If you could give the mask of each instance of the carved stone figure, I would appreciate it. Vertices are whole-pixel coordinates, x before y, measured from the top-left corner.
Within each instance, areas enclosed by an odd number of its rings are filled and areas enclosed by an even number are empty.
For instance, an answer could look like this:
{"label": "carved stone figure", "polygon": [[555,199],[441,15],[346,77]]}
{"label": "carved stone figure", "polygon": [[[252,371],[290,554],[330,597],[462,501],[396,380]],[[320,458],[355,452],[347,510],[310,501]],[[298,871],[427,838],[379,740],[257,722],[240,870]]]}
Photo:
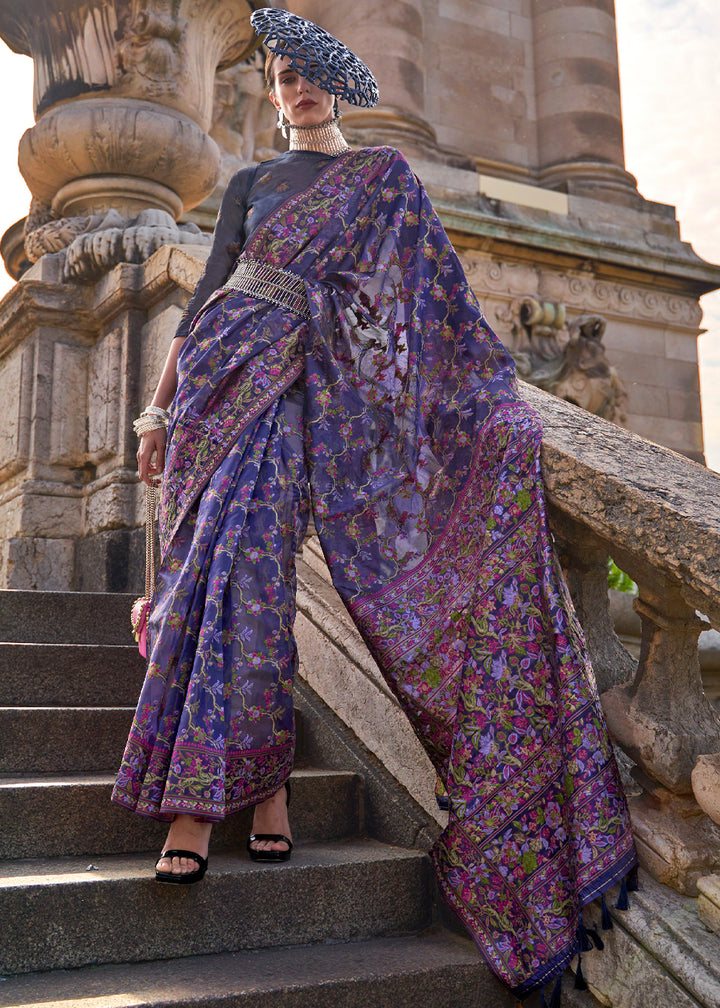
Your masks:
{"label": "carved stone figure", "polygon": [[616,369],[610,365],[602,340],[606,326],[606,320],[598,315],[581,315],[568,326],[565,305],[557,302],[541,302],[529,296],[520,302],[513,331],[514,340],[511,349],[520,377],[529,382],[608,420],[621,424],[626,421],[627,394]]}
{"label": "carved stone figure", "polygon": [[221,158],[219,185],[224,188],[233,173],[254,161],[266,160],[275,156],[280,152],[273,146],[276,138],[275,122],[276,116],[267,98],[264,77],[264,62],[261,52],[256,52],[250,59],[216,74],[213,119],[210,135],[220,148]]}
{"label": "carved stone figure", "polygon": [[564,350],[564,365],[553,391],[558,397],[574,403],[603,418],[622,424],[626,422],[627,393],[616,369],[609,364],[602,338],[607,324],[601,317],[588,315],[575,319],[570,327],[570,338]]}
{"label": "carved stone figure", "polygon": [[154,98],[165,90],[174,94],[178,92],[181,74],[186,76],[187,46],[183,45],[188,27],[187,20],[149,9],[139,11],[131,23],[127,32],[118,43],[118,66],[124,78],[123,84],[131,89],[143,83]]}

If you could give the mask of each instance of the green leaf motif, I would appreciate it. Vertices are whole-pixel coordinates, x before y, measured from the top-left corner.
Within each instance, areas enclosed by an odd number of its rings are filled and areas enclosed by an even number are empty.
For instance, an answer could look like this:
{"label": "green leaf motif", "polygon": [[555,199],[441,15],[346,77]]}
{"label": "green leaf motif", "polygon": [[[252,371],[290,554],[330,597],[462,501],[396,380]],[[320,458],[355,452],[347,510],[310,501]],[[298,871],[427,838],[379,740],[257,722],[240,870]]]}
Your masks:
{"label": "green leaf motif", "polygon": [[526,874],[529,875],[536,871],[538,866],[537,855],[531,851],[526,851],[522,857],[522,867]]}
{"label": "green leaf motif", "polygon": [[440,672],[436,669],[432,668],[427,670],[424,677],[429,686],[435,688],[440,685],[442,678]]}

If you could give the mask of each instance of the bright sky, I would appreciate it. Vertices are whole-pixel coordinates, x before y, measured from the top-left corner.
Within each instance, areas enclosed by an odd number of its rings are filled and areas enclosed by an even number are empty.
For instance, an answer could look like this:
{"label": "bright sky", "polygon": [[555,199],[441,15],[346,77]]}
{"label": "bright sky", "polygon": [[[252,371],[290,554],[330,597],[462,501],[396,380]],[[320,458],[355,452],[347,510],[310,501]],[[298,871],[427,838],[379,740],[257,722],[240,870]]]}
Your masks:
{"label": "bright sky", "polygon": [[[616,0],[627,167],[638,179],[639,189],[646,198],[676,206],[684,240],[691,242],[696,252],[710,262],[720,263],[720,198],[717,191],[720,172],[720,89],[718,85],[717,54],[720,43],[720,3],[716,0]],[[0,234],[27,213],[30,196],[16,168],[17,143],[23,131],[32,124],[32,66],[29,58],[15,55],[0,41],[0,94],[4,95],[3,122],[4,143],[0,149]],[[720,291],[703,298],[705,335],[699,341],[706,454],[709,465],[720,471]],[[0,266],[0,296],[13,284]]]}

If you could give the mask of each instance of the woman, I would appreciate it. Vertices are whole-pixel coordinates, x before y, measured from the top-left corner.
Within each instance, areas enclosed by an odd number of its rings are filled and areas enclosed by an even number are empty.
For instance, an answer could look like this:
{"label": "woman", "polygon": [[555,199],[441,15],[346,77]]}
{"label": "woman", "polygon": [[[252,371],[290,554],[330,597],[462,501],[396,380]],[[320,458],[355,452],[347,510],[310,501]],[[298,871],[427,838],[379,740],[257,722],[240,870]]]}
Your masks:
{"label": "woman", "polygon": [[[244,806],[255,805],[251,857],[286,860],[292,847],[287,808],[294,741],[291,689],[297,658],[293,639],[295,551],[304,534],[310,506],[335,586],[433,761],[448,796],[449,824],[431,851],[442,891],[469,929],[493,969],[520,996],[558,974],[581,947],[581,907],[629,873],[636,860],[627,812],[582,637],[550,545],[539,466],[540,428],[536,415],[518,398],[511,359],[488,326],[428,198],[399,152],[388,148],[349,150],[334,117],[335,96],[367,105],[378,99],[374,79],[356,57],[316,26],[281,10],[254,13],[255,29],[267,37],[270,98],[290,130],[290,152],[234,176],[224,197],[208,264],[174,340],[152,405],[140,419],[139,473],[148,482],[163,472],[160,569],[151,624],[148,673],[113,799],[142,814],[173,820],[157,870],[160,881],[196,882],[205,872],[211,823]],[[162,420],[170,409],[167,456]]]}

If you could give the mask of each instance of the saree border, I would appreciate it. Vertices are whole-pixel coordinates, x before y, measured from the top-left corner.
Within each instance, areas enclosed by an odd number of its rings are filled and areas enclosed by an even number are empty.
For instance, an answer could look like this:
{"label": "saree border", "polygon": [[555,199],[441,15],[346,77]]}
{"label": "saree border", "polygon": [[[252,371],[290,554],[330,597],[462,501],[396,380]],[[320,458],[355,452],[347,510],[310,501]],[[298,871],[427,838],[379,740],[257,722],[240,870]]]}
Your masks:
{"label": "saree border", "polygon": [[[256,258],[254,245],[259,239],[261,232],[265,231],[278,217],[285,213],[297,202],[308,195],[315,187],[325,180],[326,176],[338,167],[339,163],[358,152],[353,150],[344,153],[329,163],[326,167],[308,188],[292,195],[282,202],[259,224],[248,243],[243,249],[240,257],[251,258]],[[284,262],[283,266],[288,265]]]}

